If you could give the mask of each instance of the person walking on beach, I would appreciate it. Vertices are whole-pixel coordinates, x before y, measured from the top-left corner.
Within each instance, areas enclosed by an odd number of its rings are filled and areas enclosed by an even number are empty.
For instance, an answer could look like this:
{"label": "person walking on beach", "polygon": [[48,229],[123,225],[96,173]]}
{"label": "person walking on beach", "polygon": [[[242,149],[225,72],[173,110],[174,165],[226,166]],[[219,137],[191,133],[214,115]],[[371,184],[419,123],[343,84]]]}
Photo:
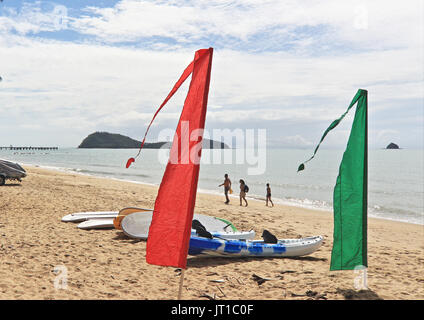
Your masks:
{"label": "person walking on beach", "polygon": [[248,205],[247,201],[245,197],[248,190],[248,188],[244,181],[245,180],[240,179],[240,206],[242,206],[242,200],[244,200],[246,205],[245,204],[246,208]]}
{"label": "person walking on beach", "polygon": [[274,206],[272,201],[271,198],[271,189],[269,185],[269,183],[267,183],[266,186],[267,186],[266,193],[266,206],[268,206],[268,200],[271,203],[272,207]]}
{"label": "person walking on beach", "polygon": [[219,185],[219,187],[224,186],[224,192],[226,199],[226,200],[225,204],[229,204],[230,200],[229,201],[228,193],[231,189],[231,181],[228,176],[228,174],[225,174],[224,177],[225,179],[223,183]]}

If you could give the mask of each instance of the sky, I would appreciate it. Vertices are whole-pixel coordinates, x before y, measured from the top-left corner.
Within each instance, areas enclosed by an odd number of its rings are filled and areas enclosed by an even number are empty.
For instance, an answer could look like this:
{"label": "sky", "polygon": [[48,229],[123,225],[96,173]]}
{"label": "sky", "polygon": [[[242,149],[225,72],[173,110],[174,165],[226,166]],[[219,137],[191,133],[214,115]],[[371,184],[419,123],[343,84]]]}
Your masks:
{"label": "sky", "polygon": [[[229,1],[225,0],[167,1],[131,0],[113,1],[77,0],[35,1],[3,0],[0,5],[0,145],[77,147],[87,135],[96,131],[118,132],[140,141],[150,120],[198,49],[214,47],[206,127],[212,138],[213,129],[266,129],[267,147],[309,148],[313,149],[330,123],[344,113],[358,89],[368,89],[369,107],[369,148],[384,148],[392,141],[404,148],[423,148],[424,92],[424,8],[422,0],[403,2],[387,0],[359,1],[316,0],[312,1],[259,0]],[[147,140],[156,141],[161,130],[176,128],[188,88],[187,80],[156,119]],[[355,112],[351,111],[341,124],[327,136],[322,148],[344,148]]]}

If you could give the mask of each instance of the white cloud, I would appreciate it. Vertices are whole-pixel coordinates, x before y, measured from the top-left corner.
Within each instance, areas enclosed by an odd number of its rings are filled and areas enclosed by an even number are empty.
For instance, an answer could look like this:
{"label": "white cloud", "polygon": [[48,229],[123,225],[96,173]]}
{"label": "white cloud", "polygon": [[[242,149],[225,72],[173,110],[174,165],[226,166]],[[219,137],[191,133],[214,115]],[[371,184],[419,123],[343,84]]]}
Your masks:
{"label": "white cloud", "polygon": [[[255,36],[265,37],[270,48],[283,46],[279,41],[285,41],[284,45],[295,45],[300,52],[310,49],[328,46],[332,48],[339,46],[348,46],[358,49],[376,50],[415,46],[422,46],[422,32],[423,6],[421,0],[409,1],[407,6],[401,4],[397,1],[352,1],[348,3],[335,0],[315,1],[201,1],[144,1],[124,0],[119,2],[112,8],[87,8],[88,15],[76,19],[71,22],[71,27],[82,33],[89,34],[108,42],[134,41],[138,39],[153,37],[162,37],[173,40],[183,46],[194,45],[202,38],[219,38],[223,39],[219,47],[228,48],[236,43],[245,44]],[[308,31],[307,27],[316,28]]]}
{"label": "white cloud", "polygon": [[[0,111],[28,132],[37,125],[33,122],[42,119],[58,131],[75,127],[80,130],[100,129],[105,126],[123,130],[136,124],[140,133],[193,56],[194,49],[210,40],[215,45],[207,123],[226,126],[242,123],[263,123],[262,128],[275,121],[298,123],[332,121],[344,111],[358,88],[369,89],[370,115],[384,117],[385,110],[394,109],[395,102],[423,100],[423,47],[422,34],[423,18],[421,1],[412,1],[406,6],[394,1],[352,2],[347,5],[338,1],[196,1],[137,1],[123,0],[111,8],[86,8],[83,15],[69,17],[67,23],[70,29],[88,37],[82,42],[51,40],[29,36],[41,31],[55,31],[53,8],[30,10],[25,9],[0,16],[0,70],[3,80],[0,85]],[[168,125],[178,117],[187,91],[189,79],[156,119],[155,126]],[[309,138],[294,132],[287,134],[282,127],[280,134],[300,143],[308,143]],[[403,118],[390,121],[398,123],[405,119],[404,127],[417,117],[407,111]],[[366,12],[366,28],[361,28],[357,20],[364,8]],[[116,46],[116,42],[130,41],[129,46]],[[7,142],[3,135],[0,127],[0,145]],[[143,46],[131,47],[139,43],[147,44]]]}
{"label": "white cloud", "polygon": [[57,31],[68,27],[68,12],[65,6],[50,2],[34,1],[33,3],[29,2],[23,2],[22,6],[19,10],[6,7],[8,6],[4,3],[3,13],[0,17],[0,32],[7,32],[13,30],[22,35],[33,33],[38,33],[44,31]]}

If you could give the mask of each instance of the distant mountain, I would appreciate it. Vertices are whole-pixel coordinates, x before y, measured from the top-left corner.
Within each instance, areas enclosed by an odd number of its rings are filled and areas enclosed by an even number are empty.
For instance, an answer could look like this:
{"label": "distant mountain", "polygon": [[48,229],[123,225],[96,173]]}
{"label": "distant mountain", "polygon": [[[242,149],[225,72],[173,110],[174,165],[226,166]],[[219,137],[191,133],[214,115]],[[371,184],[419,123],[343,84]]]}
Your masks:
{"label": "distant mountain", "polygon": [[398,145],[394,143],[390,143],[386,148],[387,149],[400,149]]}
{"label": "distant mountain", "polygon": [[[86,137],[77,148],[107,148],[120,149],[129,148],[140,148],[141,142],[120,134],[117,134],[105,132],[95,132]],[[219,142],[212,140],[207,139],[203,139],[203,148],[208,149],[228,149],[229,147],[225,143]],[[147,143],[144,144],[144,148],[157,149],[162,147],[167,148],[171,148],[171,142],[163,142]]]}
{"label": "distant mountain", "polygon": [[[95,132],[86,137],[78,147],[79,148],[139,148],[141,143],[141,142],[120,134],[116,134],[105,132]],[[156,143],[145,143],[144,148],[159,148],[166,143],[162,142]]]}

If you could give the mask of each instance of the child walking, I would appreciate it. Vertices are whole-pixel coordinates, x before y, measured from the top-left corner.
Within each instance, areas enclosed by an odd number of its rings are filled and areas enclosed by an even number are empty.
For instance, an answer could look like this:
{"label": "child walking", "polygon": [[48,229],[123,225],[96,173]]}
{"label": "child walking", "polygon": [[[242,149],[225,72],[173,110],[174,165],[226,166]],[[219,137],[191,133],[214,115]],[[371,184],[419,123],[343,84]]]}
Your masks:
{"label": "child walking", "polygon": [[268,206],[268,200],[271,203],[272,207],[274,206],[272,201],[271,198],[271,189],[269,185],[269,183],[267,183],[266,186],[267,186],[266,193],[266,206]]}

